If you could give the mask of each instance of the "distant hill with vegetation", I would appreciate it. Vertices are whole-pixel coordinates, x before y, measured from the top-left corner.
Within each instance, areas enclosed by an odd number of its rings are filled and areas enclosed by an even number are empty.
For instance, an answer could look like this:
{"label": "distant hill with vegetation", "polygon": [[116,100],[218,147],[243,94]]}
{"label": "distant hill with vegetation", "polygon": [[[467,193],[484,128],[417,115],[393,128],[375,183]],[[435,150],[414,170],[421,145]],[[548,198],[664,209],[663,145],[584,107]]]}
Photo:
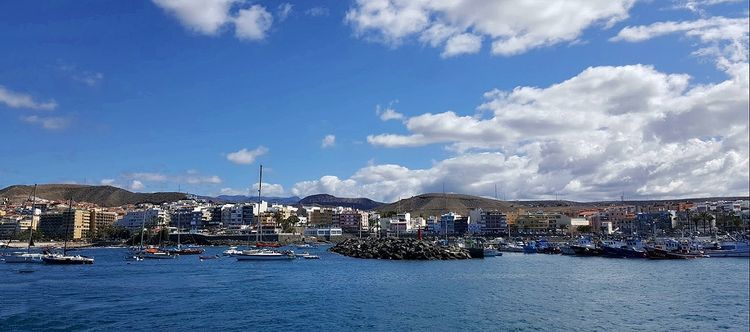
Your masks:
{"label": "distant hill with vegetation", "polygon": [[[177,201],[186,197],[184,193],[168,192],[146,193],[135,193],[121,188],[110,186],[77,185],[69,184],[44,184],[37,186],[37,192],[36,197],[42,198],[48,200],[61,201],[65,201],[72,198],[76,202],[84,202],[93,203],[105,207],[119,206],[128,204],[151,203],[159,204],[165,202]],[[22,201],[27,199],[31,196],[33,189],[33,185],[13,185],[0,190],[0,197],[5,197],[13,201]]]}
{"label": "distant hill with vegetation", "polygon": [[421,215],[425,217],[432,215],[439,215],[444,213],[450,211],[460,214],[467,214],[469,210],[476,208],[480,208],[488,210],[494,210],[505,211],[524,206],[521,202],[510,202],[497,200],[475,196],[459,194],[428,193],[419,195],[392,203],[380,206],[376,210],[382,213],[397,212],[410,212],[413,216],[417,216]]}
{"label": "distant hill with vegetation", "polygon": [[340,206],[345,207],[349,207],[362,210],[372,210],[380,206],[384,205],[384,203],[374,201],[368,198],[342,198],[326,194],[318,194],[305,197],[299,201],[299,204],[304,205],[315,205],[325,207],[336,207]]}

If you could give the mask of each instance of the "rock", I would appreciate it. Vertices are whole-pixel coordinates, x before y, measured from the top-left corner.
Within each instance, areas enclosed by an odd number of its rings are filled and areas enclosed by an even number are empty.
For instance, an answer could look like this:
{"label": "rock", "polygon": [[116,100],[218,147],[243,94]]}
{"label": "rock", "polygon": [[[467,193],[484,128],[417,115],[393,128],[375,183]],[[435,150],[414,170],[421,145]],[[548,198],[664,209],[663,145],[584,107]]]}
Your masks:
{"label": "rock", "polygon": [[469,253],[462,249],[455,249],[452,251],[429,242],[421,241],[415,239],[375,238],[366,238],[364,239],[348,239],[329,249],[331,252],[335,252],[346,256],[367,259],[415,260],[456,259],[466,259],[470,258]]}

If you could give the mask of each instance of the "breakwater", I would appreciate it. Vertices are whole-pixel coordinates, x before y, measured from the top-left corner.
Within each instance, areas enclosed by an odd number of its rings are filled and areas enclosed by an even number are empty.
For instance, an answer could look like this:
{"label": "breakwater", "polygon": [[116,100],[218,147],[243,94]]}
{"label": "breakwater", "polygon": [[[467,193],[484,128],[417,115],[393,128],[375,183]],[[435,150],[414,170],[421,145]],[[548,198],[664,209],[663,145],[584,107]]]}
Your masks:
{"label": "breakwater", "polygon": [[439,246],[430,242],[420,241],[415,239],[371,238],[360,239],[354,238],[342,242],[330,248],[330,251],[351,257],[369,259],[415,260],[438,260],[467,259],[471,258],[468,251],[458,248],[448,248]]}

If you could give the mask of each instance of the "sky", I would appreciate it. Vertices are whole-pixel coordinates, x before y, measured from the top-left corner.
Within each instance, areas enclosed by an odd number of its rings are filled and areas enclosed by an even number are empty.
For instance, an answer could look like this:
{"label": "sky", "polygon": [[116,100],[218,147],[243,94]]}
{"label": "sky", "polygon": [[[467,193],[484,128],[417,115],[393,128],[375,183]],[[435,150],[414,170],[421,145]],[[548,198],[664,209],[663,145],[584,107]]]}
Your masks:
{"label": "sky", "polygon": [[345,197],[364,197],[389,202],[427,192],[456,192],[510,200],[561,198],[571,200],[650,199],[748,195],[750,184],[749,156],[748,2],[732,0],[608,1],[359,0],[341,1],[163,0],[139,1],[78,0],[74,1],[0,1],[0,187],[16,184],[51,183],[107,184],[138,192],[181,191],[204,195],[255,194],[263,164],[263,195],[284,196],[324,193]]}

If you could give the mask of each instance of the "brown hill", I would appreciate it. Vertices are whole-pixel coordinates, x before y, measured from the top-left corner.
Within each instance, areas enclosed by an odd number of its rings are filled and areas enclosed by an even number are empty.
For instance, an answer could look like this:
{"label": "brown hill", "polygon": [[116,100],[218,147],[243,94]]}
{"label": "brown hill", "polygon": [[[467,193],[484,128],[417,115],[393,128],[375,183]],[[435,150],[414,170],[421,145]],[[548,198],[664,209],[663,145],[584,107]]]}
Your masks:
{"label": "brown hill", "polygon": [[469,209],[478,208],[492,210],[509,211],[522,206],[522,204],[491,199],[475,196],[456,194],[429,193],[416,196],[378,207],[376,210],[381,213],[394,211],[397,212],[409,212],[416,216],[421,215],[425,217],[432,215],[439,215],[449,211],[461,214],[468,214]]}
{"label": "brown hill", "polygon": [[[44,184],[37,187],[37,197],[49,200],[61,201],[65,201],[71,198],[77,202],[86,202],[96,204],[100,206],[109,207],[129,204],[148,203],[156,203],[154,204],[179,200],[185,198],[185,194],[172,192],[142,193],[135,193],[119,188],[111,186],[98,186],[63,184]],[[0,197],[6,197],[12,201],[25,200],[30,196],[33,190],[33,186],[25,185],[13,185],[0,190]]]}

